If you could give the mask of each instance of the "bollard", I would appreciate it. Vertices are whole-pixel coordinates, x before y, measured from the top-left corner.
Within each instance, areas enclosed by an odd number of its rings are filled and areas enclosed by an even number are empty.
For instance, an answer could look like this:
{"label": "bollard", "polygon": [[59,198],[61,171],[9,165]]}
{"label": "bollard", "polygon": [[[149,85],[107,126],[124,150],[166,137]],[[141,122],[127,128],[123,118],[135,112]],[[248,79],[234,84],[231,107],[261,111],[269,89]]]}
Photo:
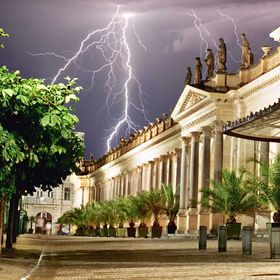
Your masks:
{"label": "bollard", "polygon": [[278,223],[272,223],[271,233],[270,244],[270,255],[272,259],[279,259],[280,257],[280,224]]}
{"label": "bollard", "polygon": [[226,226],[219,226],[218,233],[218,252],[226,252],[227,240],[227,230]]}
{"label": "bollard", "polygon": [[242,251],[244,256],[247,256],[252,254],[252,227],[248,226],[244,226],[242,230]]}
{"label": "bollard", "polygon": [[199,250],[205,250],[207,246],[207,227],[205,226],[200,226],[199,229]]}

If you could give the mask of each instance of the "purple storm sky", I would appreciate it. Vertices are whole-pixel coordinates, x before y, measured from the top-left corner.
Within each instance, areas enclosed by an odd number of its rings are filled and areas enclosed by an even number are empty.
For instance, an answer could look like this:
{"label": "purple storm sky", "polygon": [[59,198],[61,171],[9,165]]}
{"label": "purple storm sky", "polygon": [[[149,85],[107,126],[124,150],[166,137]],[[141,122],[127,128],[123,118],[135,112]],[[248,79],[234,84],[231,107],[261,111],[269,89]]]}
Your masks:
{"label": "purple storm sky", "polygon": [[[240,59],[241,51],[237,44],[232,22],[219,14],[217,9],[234,19],[238,34],[246,33],[248,39],[256,61],[262,56],[261,47],[266,45],[277,46],[269,36],[269,33],[280,26],[279,16],[280,4],[278,0],[245,1],[239,0],[180,0],[120,1],[94,0],[1,0],[0,5],[0,27],[4,28],[10,34],[10,38],[1,40],[5,43],[5,48],[0,50],[0,57],[1,65],[6,65],[12,70],[20,69],[24,77],[53,78],[62,65],[62,61],[53,57],[31,57],[27,52],[35,53],[53,51],[62,54],[64,50],[75,52],[89,32],[106,26],[116,10],[116,5],[121,5],[121,11],[134,13],[137,31],[147,49],[147,53],[138,43],[135,37],[128,33],[128,40],[131,50],[131,60],[134,73],[142,84],[145,94],[144,103],[150,122],[164,113],[170,113],[178,100],[183,88],[186,66],[190,65],[193,69],[194,58],[200,55],[200,46],[201,40],[197,31],[194,26],[194,18],[187,14],[193,9],[209,32],[204,36],[210,46],[216,54],[216,46],[212,43],[220,37],[224,38],[228,49],[236,60]],[[106,112],[100,110],[105,104],[104,84],[106,71],[98,76],[93,88],[90,92],[83,90],[80,95],[80,102],[76,106],[75,113],[80,117],[80,122],[75,129],[86,133],[86,158],[91,151],[96,159],[106,151],[106,138],[110,126],[114,124],[114,119],[108,121],[105,116]],[[88,77],[79,71],[73,72],[65,71],[59,80],[68,75],[79,78],[78,84],[87,89],[89,83]],[[134,121],[142,127],[148,123],[138,111],[131,111]],[[239,64],[228,57],[228,71],[233,72],[238,70]],[[123,110],[120,106],[111,109],[116,111],[112,114],[117,116],[117,110]]]}

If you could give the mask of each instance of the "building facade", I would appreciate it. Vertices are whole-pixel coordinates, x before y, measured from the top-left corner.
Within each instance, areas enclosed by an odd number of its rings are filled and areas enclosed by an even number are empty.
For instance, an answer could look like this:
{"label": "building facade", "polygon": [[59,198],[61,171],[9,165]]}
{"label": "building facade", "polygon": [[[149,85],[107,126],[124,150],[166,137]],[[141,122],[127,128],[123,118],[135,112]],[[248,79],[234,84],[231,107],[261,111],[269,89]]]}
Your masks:
{"label": "building facade", "polygon": [[[43,191],[40,189],[36,189],[32,196],[28,195],[22,198],[23,200],[23,209],[26,210],[28,217],[35,217],[35,221],[33,227],[35,233],[50,234],[56,234],[60,229],[57,223],[58,218],[60,217],[67,211],[74,207],[78,207],[82,204],[81,195],[80,181],[76,175],[72,174],[66,178],[62,185],[53,189],[52,191]],[[28,227],[29,229],[31,225],[30,221]]]}
{"label": "building facade", "polygon": [[[119,145],[111,150],[93,164],[88,175],[82,177],[81,185],[88,196],[86,202],[115,199],[119,196],[133,195],[144,190],[159,189],[163,183],[171,183],[175,190],[178,185],[180,189],[180,211],[178,217],[178,233],[196,232],[201,224],[214,231],[219,224],[223,222],[223,216],[216,214],[212,214],[202,209],[195,201],[199,201],[201,195],[200,190],[204,187],[210,187],[211,180],[221,180],[221,172],[223,168],[235,170],[245,167],[254,174],[258,175],[259,167],[255,161],[248,163],[248,159],[256,159],[267,160],[280,151],[280,144],[276,143],[244,139],[231,136],[225,134],[225,128],[227,124],[250,117],[254,114],[279,102],[280,92],[280,47],[273,51],[268,47],[263,47],[264,55],[256,64],[252,64],[252,54],[250,60],[242,64],[238,73],[228,73],[224,70],[217,73],[203,82],[196,79],[196,85],[187,83],[170,117],[165,115],[126,139],[122,139]],[[249,213],[238,218],[245,225],[252,225],[257,232],[265,228],[265,223],[270,220],[271,212]],[[266,133],[272,137],[279,133],[279,126],[269,127]],[[269,35],[279,42],[280,27]],[[252,135],[261,128],[261,124],[252,130]]]}

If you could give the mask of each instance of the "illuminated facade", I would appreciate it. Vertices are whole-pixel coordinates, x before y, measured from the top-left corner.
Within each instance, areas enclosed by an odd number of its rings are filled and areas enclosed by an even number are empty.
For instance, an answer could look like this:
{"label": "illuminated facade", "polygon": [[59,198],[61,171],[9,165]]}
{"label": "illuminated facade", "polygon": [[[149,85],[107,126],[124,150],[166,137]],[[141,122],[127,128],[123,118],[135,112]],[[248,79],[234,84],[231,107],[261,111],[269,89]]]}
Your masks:
{"label": "illuminated facade", "polygon": [[[220,180],[222,168],[237,170],[245,165],[254,175],[260,171],[256,162],[247,163],[247,160],[251,158],[268,160],[274,154],[280,152],[280,144],[243,139],[223,134],[225,125],[230,122],[247,117],[258,111],[277,103],[280,96],[280,47],[271,52],[269,47],[263,47],[264,55],[256,64],[240,68],[238,73],[217,73],[212,77],[206,80],[202,86],[186,85],[170,117],[165,116],[126,139],[122,139],[119,145],[111,150],[92,165],[88,175],[82,177],[81,185],[88,195],[87,202],[95,200],[110,200],[120,196],[133,195],[144,190],[159,189],[163,183],[171,183],[173,187],[180,186],[180,212],[178,216],[178,233],[189,233],[196,232],[200,225],[205,225],[209,230],[217,228],[218,224],[222,222],[221,215],[208,213],[191,201],[200,199],[200,188],[209,187],[211,179]],[[260,213],[248,213],[237,218],[245,225],[251,225],[258,231],[265,227],[265,223],[270,220],[270,211]],[[263,132],[273,137],[279,133],[279,126],[269,127]],[[279,42],[280,27],[269,35]],[[259,129],[265,129],[260,125],[251,131],[252,135]]]}

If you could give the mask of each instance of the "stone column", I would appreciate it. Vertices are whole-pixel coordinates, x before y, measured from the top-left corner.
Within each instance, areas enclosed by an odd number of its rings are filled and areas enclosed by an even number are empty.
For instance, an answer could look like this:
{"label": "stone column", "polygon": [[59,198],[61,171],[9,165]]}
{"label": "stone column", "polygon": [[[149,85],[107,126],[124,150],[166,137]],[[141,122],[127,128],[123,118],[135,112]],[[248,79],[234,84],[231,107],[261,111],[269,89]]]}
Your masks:
{"label": "stone column", "polygon": [[[270,213],[262,211],[258,212],[259,211],[256,211],[255,216],[255,227],[254,225],[255,234],[262,234],[266,232],[266,223],[269,222],[270,222]],[[269,162],[269,142],[259,142],[259,156],[258,160],[261,162]],[[258,176],[261,176],[261,169],[259,165],[258,168]]]}
{"label": "stone column", "polygon": [[188,147],[190,143],[190,138],[182,137],[181,140],[181,146],[182,150],[181,155],[180,176],[180,200],[179,205],[178,226],[178,233],[184,233],[186,230],[187,220],[186,211],[187,205],[186,205],[187,185],[188,187],[187,180],[187,159]]}
{"label": "stone column", "polygon": [[200,132],[194,132],[192,133],[191,134],[191,149],[190,168],[189,195],[189,199],[188,204],[191,208],[195,208],[197,207],[198,189],[198,183],[199,155],[199,148]]}
{"label": "stone column", "polygon": [[160,190],[162,185],[162,184],[166,184],[167,183],[166,178],[167,180],[167,155],[162,155],[160,156],[160,160],[159,177],[159,184]]}
{"label": "stone column", "polygon": [[214,180],[218,182],[221,182],[222,178],[223,158],[223,123],[221,122],[216,122],[215,131],[215,140],[214,159]]}
{"label": "stone column", "polygon": [[153,189],[156,190],[160,189],[159,186],[159,168],[160,162],[159,158],[155,158],[154,161],[153,176]]}
{"label": "stone column", "polygon": [[260,156],[259,160],[262,162],[264,161],[268,162],[269,160],[269,142],[260,142]]}
{"label": "stone column", "polygon": [[[205,188],[209,189],[210,185],[210,159],[211,139],[211,134],[212,128],[210,127],[203,127],[202,130],[203,136],[202,141],[202,145],[201,166],[201,184],[200,189]],[[209,214],[207,210],[205,209],[200,208],[199,211],[199,215],[198,220],[199,218],[198,225],[201,226],[206,226],[209,230]],[[200,199],[203,194],[200,193],[199,198]]]}
{"label": "stone column", "polygon": [[125,174],[125,189],[124,196],[127,197],[130,192],[130,188],[129,190],[130,187],[131,177],[132,176],[131,172],[128,173],[127,171]]}
{"label": "stone column", "polygon": [[149,161],[148,164],[147,180],[147,190],[149,191],[153,189],[154,189],[153,186],[153,181],[154,165],[154,161]]}
{"label": "stone column", "polygon": [[141,193],[142,191],[142,166],[138,166],[137,169],[137,192],[135,193]]}
{"label": "stone column", "polygon": [[[214,147],[214,164],[213,168],[214,178],[215,181],[220,182],[222,181],[222,177],[223,159],[223,123],[219,121],[218,120],[215,124],[214,133],[215,131],[214,142],[215,140]],[[211,217],[211,222],[210,220],[211,225],[211,229],[213,232],[217,231],[220,224],[223,223],[224,218],[224,214],[214,213],[210,215]]]}
{"label": "stone column", "polygon": [[172,153],[168,153],[167,155],[166,168],[166,182],[167,184],[171,184],[172,182]]}
{"label": "stone column", "polygon": [[182,149],[175,149],[173,153],[173,158],[172,163],[173,161],[172,174],[172,182],[171,182],[175,193],[176,189],[180,184],[180,179],[181,161]]}
{"label": "stone column", "polygon": [[147,169],[148,165],[146,163],[142,165],[142,188],[141,186],[142,191],[148,190],[147,189]]}
{"label": "stone column", "polygon": [[191,135],[191,147],[190,164],[189,197],[188,202],[189,208],[187,220],[187,228],[188,232],[193,232],[197,231],[198,227],[197,222],[198,222],[197,217],[197,207],[198,191],[198,187],[199,165],[199,148],[200,132],[192,132]]}
{"label": "stone column", "polygon": [[120,183],[121,181],[120,186],[120,196],[123,196],[125,192],[125,174],[122,174],[121,177]]}

